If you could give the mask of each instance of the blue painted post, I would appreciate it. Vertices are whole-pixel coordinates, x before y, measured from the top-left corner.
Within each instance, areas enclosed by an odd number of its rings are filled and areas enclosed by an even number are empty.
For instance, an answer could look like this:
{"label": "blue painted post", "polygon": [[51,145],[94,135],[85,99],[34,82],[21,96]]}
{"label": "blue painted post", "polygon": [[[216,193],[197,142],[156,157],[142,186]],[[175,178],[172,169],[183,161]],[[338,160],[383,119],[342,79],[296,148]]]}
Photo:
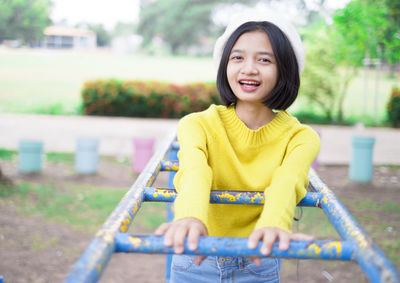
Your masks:
{"label": "blue painted post", "polygon": [[43,142],[39,141],[27,140],[20,140],[19,143],[19,172],[24,173],[31,173],[40,172],[42,168],[42,160]]}
{"label": "blue painted post", "polygon": [[0,275],[0,283],[3,283],[3,276]]}
{"label": "blue painted post", "polygon": [[75,160],[75,169],[77,173],[82,174],[93,174],[97,172],[99,159],[98,150],[99,140],[95,139],[85,138],[77,139],[76,145]]}
{"label": "blue painted post", "polygon": [[[169,282],[170,278],[170,272],[172,260],[172,255],[168,254],[167,256],[166,254],[166,282]],[[178,159],[177,155],[178,149],[178,147],[172,145],[172,146],[169,152],[168,157],[169,161],[177,161]],[[174,216],[173,214],[172,207],[172,203],[168,203],[167,206],[167,222],[168,222],[172,221]],[[172,171],[169,173],[168,186],[170,188],[174,188],[173,180],[175,176],[176,172],[177,171]]]}
{"label": "blue painted post", "polygon": [[373,172],[373,148],[375,141],[375,137],[357,136],[352,136],[352,157],[349,170],[349,176],[351,180],[356,182],[363,183],[367,183],[372,180]]}

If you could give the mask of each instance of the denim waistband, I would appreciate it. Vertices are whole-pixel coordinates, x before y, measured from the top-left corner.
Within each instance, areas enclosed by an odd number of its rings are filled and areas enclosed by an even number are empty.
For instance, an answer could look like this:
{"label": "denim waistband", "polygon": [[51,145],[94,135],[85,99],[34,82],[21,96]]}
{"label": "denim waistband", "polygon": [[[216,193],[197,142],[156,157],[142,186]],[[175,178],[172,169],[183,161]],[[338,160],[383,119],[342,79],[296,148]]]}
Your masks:
{"label": "denim waistband", "polygon": [[215,256],[213,257],[209,257],[207,258],[215,263],[216,263],[219,268],[227,267],[231,267],[236,266],[240,269],[244,268],[245,264],[248,260],[247,258],[243,257],[229,257],[219,256]]}

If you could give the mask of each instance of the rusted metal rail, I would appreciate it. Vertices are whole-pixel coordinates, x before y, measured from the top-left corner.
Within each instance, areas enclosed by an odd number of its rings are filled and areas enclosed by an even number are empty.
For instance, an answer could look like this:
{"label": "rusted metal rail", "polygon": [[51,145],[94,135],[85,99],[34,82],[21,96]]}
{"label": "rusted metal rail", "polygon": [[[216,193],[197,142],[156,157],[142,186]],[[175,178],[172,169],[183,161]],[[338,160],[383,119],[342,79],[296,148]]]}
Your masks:
{"label": "rusted metal rail", "polygon": [[[179,166],[178,162],[174,161],[164,160],[167,155],[169,159],[176,154],[179,146],[175,141],[175,133],[172,133],[159,148],[137,179],[91,242],[86,250],[77,261],[66,279],[66,282],[97,282],[113,254],[117,252],[132,252],[173,254],[173,249],[163,246],[163,237],[149,236],[137,236],[126,233],[133,219],[144,201],[173,202],[176,196],[176,192],[172,187],[172,179]],[[280,251],[275,244],[270,256],[289,258],[337,260],[349,260],[357,262],[372,283],[400,283],[399,274],[393,265],[371,240],[333,193],[321,180],[312,168],[309,174],[311,192],[297,205],[321,208],[325,213],[343,241],[293,241],[287,251]],[[228,256],[246,256],[257,255],[262,256],[257,249],[247,249],[247,238],[238,238],[200,237],[198,251],[190,251],[185,244],[184,254],[194,254]],[[228,191],[212,191],[210,199],[211,203],[218,203],[260,205],[264,205],[264,197],[262,192]],[[155,188],[151,187],[156,177],[160,171],[170,171],[169,188]],[[169,273],[167,269],[167,282],[169,278]]]}

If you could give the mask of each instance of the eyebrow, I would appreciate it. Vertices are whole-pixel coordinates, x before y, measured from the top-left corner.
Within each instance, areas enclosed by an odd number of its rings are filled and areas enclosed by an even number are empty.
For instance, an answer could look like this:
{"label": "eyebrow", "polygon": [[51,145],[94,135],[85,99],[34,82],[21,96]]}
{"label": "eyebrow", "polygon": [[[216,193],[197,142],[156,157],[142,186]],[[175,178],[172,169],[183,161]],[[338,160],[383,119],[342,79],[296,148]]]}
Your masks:
{"label": "eyebrow", "polygon": [[[266,51],[260,51],[256,53],[262,55],[267,55],[273,57],[274,57],[274,54],[272,52]],[[238,53],[243,53],[246,51],[239,49],[232,49],[231,53],[237,52]]]}

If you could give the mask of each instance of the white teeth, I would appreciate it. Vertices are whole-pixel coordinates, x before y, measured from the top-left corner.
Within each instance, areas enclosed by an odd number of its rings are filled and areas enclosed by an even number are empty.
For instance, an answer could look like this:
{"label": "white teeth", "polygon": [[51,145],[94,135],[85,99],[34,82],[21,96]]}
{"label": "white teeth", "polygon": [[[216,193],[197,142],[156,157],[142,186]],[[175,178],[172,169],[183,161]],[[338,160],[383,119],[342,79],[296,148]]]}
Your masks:
{"label": "white teeth", "polygon": [[242,84],[257,85],[259,85],[259,83],[254,81],[245,81],[243,80],[239,82]]}

